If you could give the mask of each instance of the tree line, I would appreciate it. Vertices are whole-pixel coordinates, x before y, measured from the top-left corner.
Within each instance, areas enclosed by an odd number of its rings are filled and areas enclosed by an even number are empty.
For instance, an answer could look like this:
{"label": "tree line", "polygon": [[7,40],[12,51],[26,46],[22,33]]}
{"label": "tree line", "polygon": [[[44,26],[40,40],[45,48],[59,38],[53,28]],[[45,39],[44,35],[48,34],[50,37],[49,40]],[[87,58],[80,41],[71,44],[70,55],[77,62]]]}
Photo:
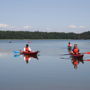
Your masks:
{"label": "tree line", "polygon": [[0,31],[0,39],[90,39],[90,31],[85,32],[81,33],[77,33],[69,32],[71,33],[59,32],[41,32],[37,31],[33,32],[25,31]]}

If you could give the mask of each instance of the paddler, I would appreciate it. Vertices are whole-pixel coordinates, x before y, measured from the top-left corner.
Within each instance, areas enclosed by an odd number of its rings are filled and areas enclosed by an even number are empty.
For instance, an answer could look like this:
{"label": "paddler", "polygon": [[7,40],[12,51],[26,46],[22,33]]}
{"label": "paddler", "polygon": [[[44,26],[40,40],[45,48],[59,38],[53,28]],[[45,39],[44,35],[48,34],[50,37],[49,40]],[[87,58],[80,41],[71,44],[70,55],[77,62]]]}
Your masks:
{"label": "paddler", "polygon": [[29,52],[31,51],[31,49],[27,43],[25,47],[24,46],[24,51]]}
{"label": "paddler", "polygon": [[72,45],[69,41],[68,46],[68,50],[71,51],[72,47]]}
{"label": "paddler", "polygon": [[81,54],[79,53],[79,49],[77,45],[77,44],[74,44],[74,47],[72,51],[73,54]]}
{"label": "paddler", "polygon": [[69,41],[68,46],[68,47],[72,47],[72,45]]}

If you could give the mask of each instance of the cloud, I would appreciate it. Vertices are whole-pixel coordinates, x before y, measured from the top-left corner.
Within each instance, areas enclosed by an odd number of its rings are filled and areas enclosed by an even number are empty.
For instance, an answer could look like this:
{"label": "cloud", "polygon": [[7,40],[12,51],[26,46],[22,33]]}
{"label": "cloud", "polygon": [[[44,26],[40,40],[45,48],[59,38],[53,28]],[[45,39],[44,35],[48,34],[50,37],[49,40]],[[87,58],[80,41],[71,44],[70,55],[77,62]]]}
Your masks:
{"label": "cloud", "polygon": [[6,24],[0,24],[0,30],[22,30],[20,31],[27,30],[32,30],[33,28],[33,27],[29,25],[23,26],[17,26]]}
{"label": "cloud", "polygon": [[67,28],[76,29],[84,29],[89,27],[86,26],[80,26],[74,25],[70,25],[68,26],[67,27]]}
{"label": "cloud", "polygon": [[4,30],[4,31],[8,30],[13,31],[38,31],[51,32],[83,32],[89,29],[90,28],[89,24],[88,26],[80,25],[73,25],[73,24],[63,27],[60,28],[58,27],[43,26],[39,26],[35,27],[34,25],[34,27],[30,25],[25,25],[19,26],[15,25],[17,26],[6,24],[0,24],[0,30]]}
{"label": "cloud", "polygon": [[70,25],[66,27],[73,29],[79,28],[75,25]]}
{"label": "cloud", "polygon": [[5,28],[10,26],[11,25],[5,24],[0,24],[0,28]]}
{"label": "cloud", "polygon": [[24,29],[32,29],[34,27],[30,26],[27,25],[22,27],[26,28]]}
{"label": "cloud", "polygon": [[82,29],[87,28],[86,26],[80,26],[78,27]]}

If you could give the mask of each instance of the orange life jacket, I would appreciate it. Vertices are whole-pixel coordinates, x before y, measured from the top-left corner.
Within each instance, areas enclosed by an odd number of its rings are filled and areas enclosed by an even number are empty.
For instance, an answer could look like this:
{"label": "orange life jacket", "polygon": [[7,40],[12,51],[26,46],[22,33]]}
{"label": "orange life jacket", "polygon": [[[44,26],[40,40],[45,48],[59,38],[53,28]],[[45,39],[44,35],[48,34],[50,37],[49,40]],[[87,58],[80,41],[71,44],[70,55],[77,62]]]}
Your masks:
{"label": "orange life jacket", "polygon": [[29,51],[29,48],[27,47],[25,47],[25,51]]}
{"label": "orange life jacket", "polygon": [[80,51],[78,50],[80,49],[77,48],[73,49],[74,54],[75,53],[78,53]]}

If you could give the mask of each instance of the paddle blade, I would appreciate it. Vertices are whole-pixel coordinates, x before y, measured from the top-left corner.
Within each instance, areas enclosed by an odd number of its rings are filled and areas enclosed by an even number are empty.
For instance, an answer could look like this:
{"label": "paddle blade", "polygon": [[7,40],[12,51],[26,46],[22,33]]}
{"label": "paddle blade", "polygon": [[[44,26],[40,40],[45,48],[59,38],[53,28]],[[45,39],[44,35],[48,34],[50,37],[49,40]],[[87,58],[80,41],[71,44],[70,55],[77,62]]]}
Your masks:
{"label": "paddle blade", "polygon": [[12,51],[15,53],[20,53],[20,51]]}
{"label": "paddle blade", "polygon": [[90,61],[90,59],[86,59],[88,60],[83,60],[86,61]]}
{"label": "paddle blade", "polygon": [[90,54],[90,52],[86,52],[83,54]]}

